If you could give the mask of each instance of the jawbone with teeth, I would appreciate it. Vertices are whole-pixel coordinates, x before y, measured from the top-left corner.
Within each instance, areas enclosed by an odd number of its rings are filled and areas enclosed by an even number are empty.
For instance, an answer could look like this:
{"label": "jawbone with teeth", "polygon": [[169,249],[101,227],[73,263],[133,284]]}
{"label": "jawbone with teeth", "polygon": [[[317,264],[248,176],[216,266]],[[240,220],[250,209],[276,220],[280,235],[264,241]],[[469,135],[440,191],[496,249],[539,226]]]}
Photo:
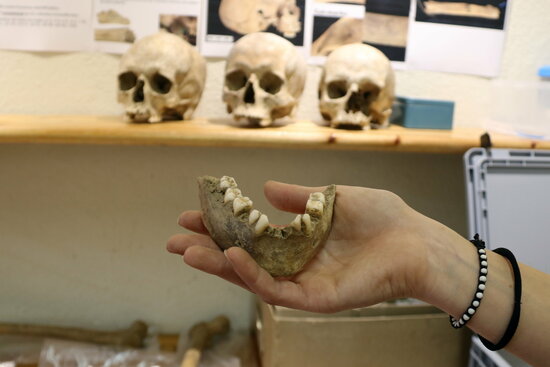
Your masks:
{"label": "jawbone with teeth", "polygon": [[247,251],[261,267],[265,269],[274,277],[289,276],[298,273],[317,252],[326,240],[331,228],[333,209],[336,192],[336,185],[329,185],[325,191],[311,194],[307,203],[305,213],[299,215],[289,224],[285,226],[274,226],[270,224],[267,216],[253,208],[253,202],[248,197],[244,197],[233,178],[224,175],[221,179],[209,176],[198,177],[199,191],[203,221],[212,238],[220,248],[225,249],[234,246],[240,247]]}

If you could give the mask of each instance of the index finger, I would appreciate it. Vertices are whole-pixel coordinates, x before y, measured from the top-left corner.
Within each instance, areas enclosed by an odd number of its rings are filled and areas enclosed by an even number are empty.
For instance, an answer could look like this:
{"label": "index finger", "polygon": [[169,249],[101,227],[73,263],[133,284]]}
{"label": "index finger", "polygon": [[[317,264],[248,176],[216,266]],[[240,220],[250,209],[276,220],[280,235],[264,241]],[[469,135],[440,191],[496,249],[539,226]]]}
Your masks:
{"label": "index finger", "polygon": [[187,229],[196,233],[202,234],[209,235],[209,233],[202,219],[202,212],[194,210],[192,211],[186,211],[181,214],[178,219],[178,224],[183,227]]}

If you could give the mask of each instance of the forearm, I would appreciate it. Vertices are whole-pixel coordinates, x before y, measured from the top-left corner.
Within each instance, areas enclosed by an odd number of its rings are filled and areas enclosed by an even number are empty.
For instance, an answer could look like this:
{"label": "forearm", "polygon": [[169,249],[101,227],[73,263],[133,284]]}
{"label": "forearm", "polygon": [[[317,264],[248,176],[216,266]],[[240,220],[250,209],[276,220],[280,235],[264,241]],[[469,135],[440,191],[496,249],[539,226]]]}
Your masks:
{"label": "forearm", "polygon": [[[465,312],[473,298],[479,275],[479,264],[477,250],[473,245],[454,232],[442,227],[436,227],[430,240],[431,256],[429,260],[429,277],[419,298],[436,306],[458,319]],[[521,311],[519,324],[516,332],[506,349],[535,366],[549,365],[550,355],[550,312],[550,276],[520,263],[523,288]],[[502,338],[512,315],[514,303],[514,275],[510,264],[507,259],[487,249],[488,272],[485,293],[475,314],[466,325],[474,331],[493,343],[497,343]]]}

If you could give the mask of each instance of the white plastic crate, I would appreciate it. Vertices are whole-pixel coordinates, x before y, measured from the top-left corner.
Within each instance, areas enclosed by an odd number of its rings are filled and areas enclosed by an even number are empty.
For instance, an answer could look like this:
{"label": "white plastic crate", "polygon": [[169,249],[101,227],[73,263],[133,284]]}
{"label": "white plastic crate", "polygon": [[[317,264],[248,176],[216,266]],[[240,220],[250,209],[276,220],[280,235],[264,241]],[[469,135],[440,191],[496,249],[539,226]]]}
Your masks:
{"label": "white plastic crate", "polygon": [[[488,248],[505,247],[510,249],[520,261],[550,274],[550,247],[547,240],[550,236],[550,228],[547,224],[550,216],[550,197],[547,193],[550,182],[550,152],[533,150],[493,149],[474,148],[465,153],[465,171],[468,205],[469,231],[470,238],[477,232],[486,241]],[[505,351],[494,352],[488,350],[474,335],[470,352],[469,367],[529,367],[529,365]]]}

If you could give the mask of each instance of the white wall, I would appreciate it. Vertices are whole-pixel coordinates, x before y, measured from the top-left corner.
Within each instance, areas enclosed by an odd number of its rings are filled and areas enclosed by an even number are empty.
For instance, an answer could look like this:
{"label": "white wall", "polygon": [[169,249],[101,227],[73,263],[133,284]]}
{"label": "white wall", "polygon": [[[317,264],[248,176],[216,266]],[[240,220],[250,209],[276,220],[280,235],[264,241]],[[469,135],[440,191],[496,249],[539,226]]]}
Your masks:
{"label": "white wall", "polygon": [[[247,327],[252,316],[252,297],[235,286],[185,267],[178,257],[165,253],[165,240],[178,229],[175,222],[180,210],[199,207],[194,178],[201,174],[232,174],[256,202],[277,222],[286,222],[288,217],[268,210],[260,187],[267,178],[313,185],[333,183],[378,187],[395,191],[415,208],[466,235],[466,224],[461,156],[394,153],[222,148],[97,146],[76,146],[7,144],[0,147],[0,321],[35,322],[94,327],[122,327],[138,317],[159,326],[162,331],[176,331],[221,312],[228,313],[238,328]],[[0,114],[87,114],[102,115],[121,114],[115,98],[118,57],[104,54],[48,54],[0,51]],[[543,62],[550,63],[549,13],[550,2],[546,0],[515,0],[512,4],[501,78],[519,80],[534,79],[535,71]],[[455,126],[477,126],[487,103],[490,80],[484,78],[417,71],[398,72],[398,94],[420,97],[451,99],[456,102]],[[207,88],[197,116],[216,117],[226,115],[220,97],[224,62],[209,61]],[[310,67],[307,89],[297,117],[317,120],[316,91],[319,69]]]}

